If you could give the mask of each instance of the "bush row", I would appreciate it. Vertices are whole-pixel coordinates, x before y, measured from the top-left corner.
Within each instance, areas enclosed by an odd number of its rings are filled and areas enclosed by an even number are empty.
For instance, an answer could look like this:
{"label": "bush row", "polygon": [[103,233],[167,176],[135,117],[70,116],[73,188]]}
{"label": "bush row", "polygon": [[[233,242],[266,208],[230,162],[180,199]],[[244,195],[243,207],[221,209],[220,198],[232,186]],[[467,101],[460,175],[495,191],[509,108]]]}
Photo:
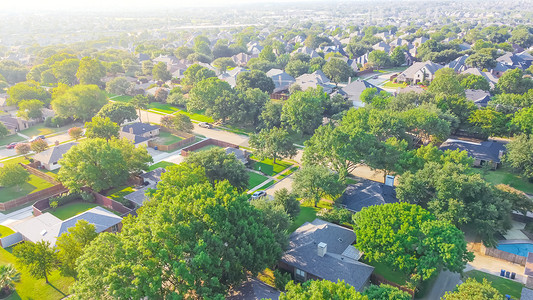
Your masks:
{"label": "bush row", "polygon": [[85,202],[93,203],[95,200],[95,198],[93,194],[88,192],[82,191],[83,192],[75,193],[69,193],[65,195],[56,196],[49,199],[49,205],[53,202],[57,202],[57,206],[60,206],[73,201],[77,200],[81,200]]}

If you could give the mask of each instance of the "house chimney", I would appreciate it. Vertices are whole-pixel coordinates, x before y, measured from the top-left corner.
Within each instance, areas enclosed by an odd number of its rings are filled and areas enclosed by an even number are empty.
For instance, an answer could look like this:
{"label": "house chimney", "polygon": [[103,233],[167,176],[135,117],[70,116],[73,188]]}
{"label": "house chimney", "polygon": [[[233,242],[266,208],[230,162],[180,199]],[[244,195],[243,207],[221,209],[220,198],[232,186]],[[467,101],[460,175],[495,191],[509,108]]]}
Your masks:
{"label": "house chimney", "polygon": [[133,134],[133,127],[130,127],[129,129],[129,133]]}
{"label": "house chimney", "polygon": [[501,159],[503,157],[504,153],[504,151],[503,150],[499,150],[498,158]]}
{"label": "house chimney", "polygon": [[349,78],[348,84],[352,83],[351,82],[351,75]]}
{"label": "house chimney", "polygon": [[321,241],[318,245],[318,256],[322,257],[326,254],[327,250],[327,244],[322,242]]}

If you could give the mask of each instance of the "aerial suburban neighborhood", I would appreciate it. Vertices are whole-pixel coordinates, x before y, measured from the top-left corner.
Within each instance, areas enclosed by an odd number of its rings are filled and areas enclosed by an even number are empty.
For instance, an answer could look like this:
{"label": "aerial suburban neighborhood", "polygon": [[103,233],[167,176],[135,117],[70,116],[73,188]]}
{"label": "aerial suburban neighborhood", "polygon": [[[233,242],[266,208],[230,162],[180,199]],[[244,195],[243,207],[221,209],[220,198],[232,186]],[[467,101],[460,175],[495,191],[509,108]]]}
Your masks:
{"label": "aerial suburban neighborhood", "polygon": [[0,300],[33,299],[247,299],[464,300],[533,299],[533,2],[526,0],[442,0],[430,1],[408,0],[272,0],[184,1],[20,0],[0,4]]}

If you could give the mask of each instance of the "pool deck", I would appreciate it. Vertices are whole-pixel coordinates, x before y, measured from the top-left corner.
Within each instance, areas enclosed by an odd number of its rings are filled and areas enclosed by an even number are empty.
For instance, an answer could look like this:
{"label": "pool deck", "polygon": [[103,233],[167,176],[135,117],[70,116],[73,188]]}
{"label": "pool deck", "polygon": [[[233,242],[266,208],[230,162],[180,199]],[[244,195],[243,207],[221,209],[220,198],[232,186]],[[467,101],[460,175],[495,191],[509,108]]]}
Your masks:
{"label": "pool deck", "polygon": [[504,236],[506,240],[529,240],[527,236],[520,230],[524,229],[526,224],[521,222],[518,222],[513,220],[512,223],[512,228],[509,230],[507,232]]}
{"label": "pool deck", "polygon": [[[476,252],[474,261],[467,264],[466,269],[465,267],[464,272],[471,270],[477,270],[494,275],[499,276],[501,269],[512,272],[516,273],[516,281],[525,284],[527,278],[524,274],[525,269],[524,266],[499,259],[493,257],[482,255],[478,252]],[[521,241],[522,243],[525,241]]]}
{"label": "pool deck", "polygon": [[507,244],[533,244],[533,241],[528,239],[509,239],[511,240],[505,239],[507,240],[502,240],[498,241],[498,244],[502,244],[500,245]]}

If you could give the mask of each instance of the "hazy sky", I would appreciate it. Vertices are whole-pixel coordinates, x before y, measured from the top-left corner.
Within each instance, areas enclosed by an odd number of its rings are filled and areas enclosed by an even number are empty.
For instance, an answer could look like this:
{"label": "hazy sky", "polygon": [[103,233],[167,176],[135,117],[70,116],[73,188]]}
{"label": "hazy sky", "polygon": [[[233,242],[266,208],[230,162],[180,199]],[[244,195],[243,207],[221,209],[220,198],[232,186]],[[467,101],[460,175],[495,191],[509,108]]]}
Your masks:
{"label": "hazy sky", "polygon": [[197,6],[219,6],[226,5],[245,4],[267,2],[299,2],[307,0],[0,0],[0,9],[10,11],[15,10],[19,11],[30,10],[58,10],[81,9],[86,8],[90,10],[125,9],[156,9],[173,8]]}

